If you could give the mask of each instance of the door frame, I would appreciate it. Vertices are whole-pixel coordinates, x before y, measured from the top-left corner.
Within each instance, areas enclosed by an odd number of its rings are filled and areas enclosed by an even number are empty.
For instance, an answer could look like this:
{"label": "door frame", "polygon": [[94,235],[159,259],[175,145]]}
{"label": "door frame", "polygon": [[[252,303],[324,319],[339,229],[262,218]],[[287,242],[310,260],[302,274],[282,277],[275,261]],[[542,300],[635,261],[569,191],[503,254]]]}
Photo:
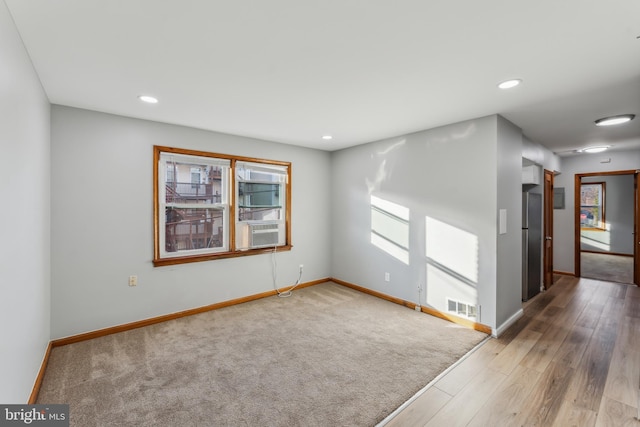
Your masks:
{"label": "door frame", "polygon": [[618,171],[596,172],[575,174],[574,186],[574,271],[575,277],[581,277],[581,262],[580,219],[580,203],[581,181],[583,177],[623,175],[633,175],[634,179],[634,253],[634,270],[633,272],[634,284],[640,287],[640,196],[640,192],[638,186],[638,176],[640,170],[622,170]]}
{"label": "door frame", "polygon": [[634,174],[634,208],[635,206],[634,218],[634,283],[640,287],[640,190],[638,185],[640,171],[636,170]]}
{"label": "door frame", "polygon": [[543,285],[545,290],[549,289],[553,283],[553,225],[554,193],[553,189],[554,185],[554,172],[546,169],[544,171],[543,221]]}

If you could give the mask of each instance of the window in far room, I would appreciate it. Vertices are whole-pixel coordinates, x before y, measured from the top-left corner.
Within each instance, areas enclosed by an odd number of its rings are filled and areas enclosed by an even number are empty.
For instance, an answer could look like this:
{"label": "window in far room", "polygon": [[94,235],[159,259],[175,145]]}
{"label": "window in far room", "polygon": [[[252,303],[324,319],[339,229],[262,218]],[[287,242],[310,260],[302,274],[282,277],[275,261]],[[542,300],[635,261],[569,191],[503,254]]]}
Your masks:
{"label": "window in far room", "polygon": [[581,229],[602,230],[606,230],[605,215],[605,182],[598,182],[596,183],[585,183],[581,184],[580,205],[580,223]]}

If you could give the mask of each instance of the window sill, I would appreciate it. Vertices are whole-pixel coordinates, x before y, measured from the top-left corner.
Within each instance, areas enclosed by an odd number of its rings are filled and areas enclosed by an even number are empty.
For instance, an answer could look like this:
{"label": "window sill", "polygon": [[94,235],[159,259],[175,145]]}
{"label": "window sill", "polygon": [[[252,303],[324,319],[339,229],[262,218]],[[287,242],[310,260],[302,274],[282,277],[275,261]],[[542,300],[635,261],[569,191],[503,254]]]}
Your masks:
{"label": "window sill", "polygon": [[580,230],[583,231],[601,231],[599,232],[608,231],[604,228],[592,227],[581,227]]}
{"label": "window sill", "polygon": [[[274,248],[272,247],[252,249],[239,251],[218,253],[202,255],[188,256],[165,258],[154,258],[153,263],[155,267],[183,264],[219,259],[239,257],[274,252]],[[276,246],[276,252],[289,251],[292,249],[293,245]]]}

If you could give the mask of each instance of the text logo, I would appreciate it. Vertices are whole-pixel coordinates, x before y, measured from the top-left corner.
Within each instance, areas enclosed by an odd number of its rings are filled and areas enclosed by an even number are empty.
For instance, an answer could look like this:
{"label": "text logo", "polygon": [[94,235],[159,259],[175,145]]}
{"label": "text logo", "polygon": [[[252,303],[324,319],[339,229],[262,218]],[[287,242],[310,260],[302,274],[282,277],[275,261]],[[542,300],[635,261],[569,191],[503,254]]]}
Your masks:
{"label": "text logo", "polygon": [[36,405],[0,405],[0,427],[21,426],[54,427],[69,427],[69,404],[56,404],[48,405],[38,404]]}

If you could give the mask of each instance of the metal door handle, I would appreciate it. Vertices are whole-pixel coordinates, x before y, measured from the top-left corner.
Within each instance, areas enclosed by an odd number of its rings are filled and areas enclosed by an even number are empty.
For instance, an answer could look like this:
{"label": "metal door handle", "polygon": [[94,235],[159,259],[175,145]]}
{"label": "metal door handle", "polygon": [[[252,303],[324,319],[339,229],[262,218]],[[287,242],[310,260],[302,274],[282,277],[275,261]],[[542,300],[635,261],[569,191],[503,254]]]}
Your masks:
{"label": "metal door handle", "polygon": [[[552,237],[548,236],[547,237],[546,235],[545,240],[552,240]],[[639,243],[640,245],[640,242]]]}

